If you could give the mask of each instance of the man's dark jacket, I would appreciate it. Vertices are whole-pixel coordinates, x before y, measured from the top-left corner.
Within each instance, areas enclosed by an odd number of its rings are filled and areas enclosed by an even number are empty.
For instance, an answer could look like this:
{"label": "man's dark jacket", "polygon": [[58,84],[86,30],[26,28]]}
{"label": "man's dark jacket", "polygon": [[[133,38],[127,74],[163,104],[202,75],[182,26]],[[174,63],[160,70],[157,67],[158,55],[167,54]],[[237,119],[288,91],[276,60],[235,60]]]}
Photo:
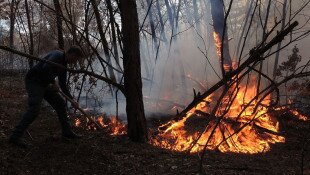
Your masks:
{"label": "man's dark jacket", "polygon": [[[39,83],[44,86],[55,83],[55,78],[58,77],[59,85],[61,89],[66,95],[72,99],[73,98],[69,91],[68,90],[66,82],[67,80],[67,71],[61,68],[47,63],[41,62],[39,62],[39,63],[29,70],[26,76],[26,79],[31,80],[33,80]],[[65,53],[61,51],[57,50],[48,53],[43,59],[62,65],[67,68],[67,62],[65,58]]]}

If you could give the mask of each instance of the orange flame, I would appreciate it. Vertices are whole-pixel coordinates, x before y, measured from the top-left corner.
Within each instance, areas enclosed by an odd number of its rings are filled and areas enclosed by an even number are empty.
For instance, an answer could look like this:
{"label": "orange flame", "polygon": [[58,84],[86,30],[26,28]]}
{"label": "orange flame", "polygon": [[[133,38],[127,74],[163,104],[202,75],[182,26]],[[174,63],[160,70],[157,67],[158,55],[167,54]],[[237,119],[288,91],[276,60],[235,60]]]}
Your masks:
{"label": "orange flame", "polygon": [[299,119],[299,120],[306,121],[308,120],[308,117],[302,114],[298,111],[295,109],[291,109],[290,112],[291,113]]}
{"label": "orange flame", "polygon": [[213,32],[213,35],[215,43],[217,55],[219,56],[220,59],[221,57],[221,49],[222,43],[221,38],[217,32]]}
{"label": "orange flame", "polygon": [[[305,115],[301,113],[296,109],[289,109],[289,110],[288,112],[298,119],[299,120],[306,121],[310,120],[308,119],[310,118]],[[275,108],[276,111],[286,110],[287,111],[288,109],[288,107],[283,106],[281,107]]]}
{"label": "orange flame", "polygon": [[[198,152],[203,150],[207,140],[209,140],[207,148],[212,150],[217,149],[223,152],[250,153],[250,154],[269,151],[270,149],[270,145],[279,142],[285,142],[285,138],[276,134],[279,130],[279,122],[275,120],[272,116],[268,114],[266,105],[270,102],[269,97],[262,101],[255,111],[257,100],[252,100],[256,95],[256,87],[254,86],[248,87],[242,85],[236,93],[234,86],[230,91],[232,94],[225,97],[222,101],[222,105],[213,118],[210,115],[208,116],[203,115],[202,118],[209,120],[204,128],[204,131],[197,131],[191,134],[185,126],[192,120],[200,114],[196,111],[201,111],[204,113],[210,113],[211,107],[216,100],[212,100],[215,95],[207,97],[203,102],[199,103],[196,107],[191,109],[180,121],[174,122],[169,122],[160,128],[168,128],[163,131],[159,131],[158,135],[151,139],[152,144],[160,147],[182,152],[190,150],[193,153]],[[230,101],[233,101],[227,112],[225,114],[225,109]],[[223,115],[221,122],[217,124],[217,122],[221,115]],[[231,100],[235,94],[236,99]]]}
{"label": "orange flame", "polygon": [[126,130],[126,126],[121,122],[119,120],[116,116],[111,116],[110,118],[111,122],[110,120],[111,132],[112,132],[111,135],[123,135],[127,133]]}
{"label": "orange flame", "polygon": [[[214,42],[215,42],[216,50],[218,56],[221,60],[222,54],[221,50],[222,46],[222,39],[221,41],[222,36],[218,35],[220,34],[216,32],[213,32]],[[231,65],[224,63],[223,65],[225,72],[229,72],[231,69]]]}
{"label": "orange flame", "polygon": [[[102,116],[98,116],[100,117],[92,117],[101,127],[106,128],[111,131],[111,135],[115,136],[119,135],[123,135],[127,134],[127,129],[126,125],[121,122],[116,116],[111,116],[109,119],[109,121],[105,121],[105,118]],[[86,120],[87,121],[83,122],[79,119],[75,119],[75,121],[74,123],[76,127],[85,128],[83,129],[90,130],[97,130],[96,126],[91,121],[86,118]]]}

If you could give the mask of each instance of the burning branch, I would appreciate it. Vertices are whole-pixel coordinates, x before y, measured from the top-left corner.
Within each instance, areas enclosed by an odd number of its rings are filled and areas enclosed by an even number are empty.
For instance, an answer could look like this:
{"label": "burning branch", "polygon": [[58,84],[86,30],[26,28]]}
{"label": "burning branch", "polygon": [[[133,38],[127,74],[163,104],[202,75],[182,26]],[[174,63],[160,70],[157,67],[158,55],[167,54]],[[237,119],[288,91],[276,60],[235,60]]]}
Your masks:
{"label": "burning branch", "polygon": [[297,25],[298,27],[298,23],[299,22],[295,21],[284,30],[277,34],[269,43],[265,45],[260,48],[255,48],[250,51],[250,55],[249,58],[236,69],[226,74],[222,80],[221,80],[213,86],[207,91],[193,99],[193,100],[182,112],[178,114],[175,118],[176,122],[178,120],[187,114],[191,109],[195,107],[206,98],[211,94],[220,88],[224,85],[234,77],[237,76],[241,78],[249,72],[249,70],[248,70],[244,73],[242,75],[238,75],[242,72],[248,67],[251,65],[255,65],[260,61],[262,60],[261,55],[262,55],[267,51],[270,49],[279,42],[283,40],[285,36],[287,36]]}
{"label": "burning branch", "polygon": [[[177,151],[201,152],[201,160],[203,160],[206,149],[217,149],[223,152],[230,152],[255,153],[268,151],[272,143],[282,142],[286,141],[279,131],[279,123],[275,117],[269,111],[279,102],[279,86],[290,80],[310,75],[310,72],[304,72],[304,68],[279,82],[274,81],[261,71],[255,69],[255,66],[259,64],[263,59],[262,55],[279,42],[299,24],[295,21],[294,23],[274,37],[269,43],[260,45],[256,48],[252,49],[247,60],[236,69],[228,73],[225,77],[212,87],[201,95],[194,92],[194,99],[190,105],[186,108],[171,121],[159,127],[159,133],[151,142],[152,144]],[[264,89],[257,91],[256,77],[249,75],[252,71],[267,79],[271,83]],[[272,101],[271,95],[275,90],[277,93],[276,101]],[[192,122],[196,127],[194,132],[188,127]],[[245,87],[243,80],[247,74],[249,77]],[[203,125],[203,131],[196,128],[198,123]],[[270,32],[266,35],[270,36]],[[216,92],[219,91],[220,95]]]}

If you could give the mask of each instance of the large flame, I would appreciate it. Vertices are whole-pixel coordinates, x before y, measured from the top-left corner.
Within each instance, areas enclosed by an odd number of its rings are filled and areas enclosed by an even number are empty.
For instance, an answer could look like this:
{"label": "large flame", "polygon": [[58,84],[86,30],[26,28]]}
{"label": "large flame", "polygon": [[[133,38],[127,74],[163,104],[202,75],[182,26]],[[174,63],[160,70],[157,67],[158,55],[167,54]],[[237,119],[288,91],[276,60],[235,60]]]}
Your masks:
{"label": "large flame", "polygon": [[[174,122],[170,122],[160,127],[166,129],[160,132],[157,136],[151,140],[151,143],[157,146],[177,151],[183,151],[198,152],[203,150],[208,140],[207,148],[212,150],[217,149],[222,152],[253,153],[265,152],[270,150],[270,145],[279,142],[285,142],[285,138],[279,135],[279,123],[273,116],[268,113],[267,107],[270,102],[269,97],[265,98],[258,106],[259,99],[256,95],[256,86],[240,86],[238,91],[236,86],[230,88],[231,94],[224,97],[218,111],[216,112],[214,117],[207,115],[201,115],[201,113],[210,115],[211,105],[217,101],[215,95],[207,97],[206,99],[194,108],[191,109],[181,120]],[[185,127],[193,121],[193,118],[200,118],[198,124],[205,120],[205,125],[204,130],[192,132]],[[194,127],[198,123],[193,123]],[[228,103],[232,101],[230,106]],[[251,81],[255,82],[255,79]]]}

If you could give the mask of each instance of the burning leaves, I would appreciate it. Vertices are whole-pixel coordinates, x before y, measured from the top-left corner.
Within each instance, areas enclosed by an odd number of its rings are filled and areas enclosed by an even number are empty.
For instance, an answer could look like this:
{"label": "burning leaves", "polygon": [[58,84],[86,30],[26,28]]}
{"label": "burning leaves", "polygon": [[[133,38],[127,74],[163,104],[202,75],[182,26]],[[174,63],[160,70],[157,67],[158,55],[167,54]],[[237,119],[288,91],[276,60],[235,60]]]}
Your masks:
{"label": "burning leaves", "polygon": [[[100,116],[98,117],[92,117],[101,127],[107,129],[110,133],[110,134],[115,136],[120,135],[125,135],[127,130],[127,126],[120,121],[116,116],[111,116],[108,118],[103,117],[105,116]],[[97,130],[96,125],[92,122],[86,118],[86,119],[87,120],[83,121],[78,118],[76,118],[74,124],[75,126],[81,128],[88,130]]]}

